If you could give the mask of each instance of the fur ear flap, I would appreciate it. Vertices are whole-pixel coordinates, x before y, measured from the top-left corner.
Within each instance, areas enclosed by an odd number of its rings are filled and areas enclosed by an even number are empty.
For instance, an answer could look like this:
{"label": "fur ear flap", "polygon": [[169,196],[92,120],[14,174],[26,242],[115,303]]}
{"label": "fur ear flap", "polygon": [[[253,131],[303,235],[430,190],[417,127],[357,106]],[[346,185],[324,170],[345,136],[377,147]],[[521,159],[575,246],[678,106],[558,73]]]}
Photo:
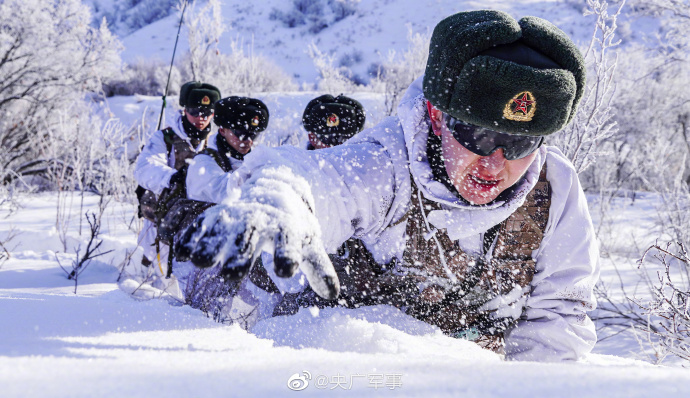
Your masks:
{"label": "fur ear flap", "polygon": [[185,107],[187,103],[187,99],[190,92],[194,89],[200,88],[203,83],[196,81],[191,81],[182,85],[180,89],[179,100],[179,104],[181,107]]}

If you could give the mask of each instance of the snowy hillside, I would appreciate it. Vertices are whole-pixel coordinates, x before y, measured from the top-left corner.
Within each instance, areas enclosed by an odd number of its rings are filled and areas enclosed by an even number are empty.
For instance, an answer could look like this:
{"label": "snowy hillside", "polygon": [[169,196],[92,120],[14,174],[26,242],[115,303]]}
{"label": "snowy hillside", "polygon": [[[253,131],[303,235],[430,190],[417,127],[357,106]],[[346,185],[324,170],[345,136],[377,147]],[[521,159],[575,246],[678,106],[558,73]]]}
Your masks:
{"label": "snowy hillside", "polygon": [[[408,47],[408,33],[430,33],[439,21],[450,14],[460,11],[486,8],[503,10],[518,18],[527,15],[532,15],[547,18],[569,34],[580,45],[587,44],[595,21],[582,17],[582,5],[575,1],[552,0],[544,1],[512,1],[496,0],[489,2],[466,0],[348,0],[343,2],[349,5],[352,13],[336,21],[328,4],[339,1],[313,0],[300,3],[317,3],[320,13],[296,11],[294,1],[280,0],[245,1],[239,0],[224,0],[222,9],[226,30],[219,45],[220,52],[229,52],[231,40],[239,40],[245,47],[269,58],[300,82],[315,82],[317,72],[306,48],[313,42],[321,51],[332,55],[337,65],[349,68],[357,81],[367,81],[392,50],[399,53]],[[121,38],[124,46],[123,59],[128,62],[141,58],[170,59],[179,21],[179,12],[166,17]],[[622,30],[626,41],[638,40],[640,34],[654,29],[654,23],[635,21],[635,29],[628,28],[629,21],[623,21]],[[188,48],[184,32],[181,36],[179,51],[183,53]],[[287,24],[301,17],[305,22],[292,27]]]}

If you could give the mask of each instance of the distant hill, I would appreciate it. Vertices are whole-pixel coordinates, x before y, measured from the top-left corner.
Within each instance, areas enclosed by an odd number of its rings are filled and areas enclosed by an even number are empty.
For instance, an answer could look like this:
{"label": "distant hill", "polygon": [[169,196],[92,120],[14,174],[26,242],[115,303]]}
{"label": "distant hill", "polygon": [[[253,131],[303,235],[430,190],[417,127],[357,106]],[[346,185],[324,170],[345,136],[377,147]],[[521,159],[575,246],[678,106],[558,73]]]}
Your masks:
{"label": "distant hill", "polygon": [[[307,52],[307,46],[313,41],[321,51],[332,55],[336,64],[348,68],[355,81],[366,82],[379,63],[392,51],[400,52],[406,50],[408,32],[430,32],[438,21],[451,14],[460,11],[487,8],[505,10],[517,18],[527,15],[539,16],[550,20],[583,45],[588,42],[595,22],[593,18],[582,16],[584,0],[499,1],[485,2],[468,0],[265,0],[259,1],[223,0],[223,17],[227,29],[219,46],[221,52],[228,51],[232,40],[239,40],[245,48],[268,57],[281,67],[298,82],[313,82],[318,75]],[[157,58],[167,61],[171,56],[180,15],[175,11],[167,15],[175,1],[164,0],[154,3],[147,0],[84,0],[99,7],[101,15],[109,13],[119,18],[112,29],[119,34],[125,47],[123,59],[130,62],[138,58]],[[655,24],[648,21],[634,29],[625,24],[633,23],[623,18],[620,31],[625,42],[640,39],[641,34],[655,29]],[[187,51],[186,33],[182,33],[178,51]],[[145,14],[137,18],[137,9]],[[148,20],[154,21],[144,25],[142,21]],[[129,10],[125,4],[134,4]]]}

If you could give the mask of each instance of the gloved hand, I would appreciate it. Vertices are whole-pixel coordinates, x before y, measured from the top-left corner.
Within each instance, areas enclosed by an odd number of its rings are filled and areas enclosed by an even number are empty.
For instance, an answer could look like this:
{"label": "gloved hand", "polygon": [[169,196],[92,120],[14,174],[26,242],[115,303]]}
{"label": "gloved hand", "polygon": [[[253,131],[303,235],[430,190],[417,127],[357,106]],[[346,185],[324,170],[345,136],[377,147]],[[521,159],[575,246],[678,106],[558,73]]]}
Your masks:
{"label": "gloved hand", "polygon": [[188,258],[197,266],[203,268],[222,264],[222,275],[229,279],[239,279],[248,274],[255,261],[263,250],[274,254],[274,270],[278,277],[291,277],[299,268],[304,273],[312,289],[323,298],[332,299],[337,297],[340,289],[336,273],[322,244],[320,226],[313,210],[313,199],[308,183],[284,167],[259,169],[224,202],[207,210],[183,233],[176,250],[177,257]]}
{"label": "gloved hand", "polygon": [[187,167],[184,167],[171,176],[168,187],[163,190],[159,196],[155,212],[157,223],[158,225],[173,206],[176,201],[186,197],[186,177]]}
{"label": "gloved hand", "polygon": [[[189,199],[180,198],[174,202],[164,217],[160,219],[157,230],[159,241],[168,245],[172,244],[175,238],[182,230],[193,222],[202,212],[215,204],[206,202],[197,201]],[[188,259],[180,258],[176,258],[180,261],[188,261]]]}

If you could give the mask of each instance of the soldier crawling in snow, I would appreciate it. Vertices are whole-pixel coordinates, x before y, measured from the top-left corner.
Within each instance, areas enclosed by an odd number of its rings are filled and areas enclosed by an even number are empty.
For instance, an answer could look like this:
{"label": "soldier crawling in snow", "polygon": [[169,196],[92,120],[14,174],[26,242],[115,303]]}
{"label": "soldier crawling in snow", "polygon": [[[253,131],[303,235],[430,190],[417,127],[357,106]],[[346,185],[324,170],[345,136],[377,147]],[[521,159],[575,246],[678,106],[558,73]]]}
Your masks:
{"label": "soldier crawling in snow", "polygon": [[184,195],[184,185],[187,166],[186,162],[206,147],[208,136],[211,130],[210,121],[214,111],[214,104],[220,97],[220,92],[216,87],[209,84],[192,81],[184,84],[180,89],[179,104],[183,107],[183,111],[175,116],[168,127],[154,133],[144,147],[136,162],[134,176],[139,185],[137,192],[140,202],[140,216],[145,218],[144,225],[138,239],[140,245],[144,250],[143,265],[148,266],[156,259],[156,267],[163,276],[169,272],[164,270],[168,250],[166,245],[160,243],[157,238],[157,225],[168,209],[167,203],[171,198]]}
{"label": "soldier crawling in snow", "polygon": [[[214,121],[219,127],[219,134],[215,141],[210,142],[208,148],[194,158],[191,163],[187,177],[189,199],[208,202],[219,202],[226,197],[227,178],[241,165],[243,158],[251,149],[256,134],[265,129],[268,121],[268,110],[261,101],[249,98],[231,97],[217,102]],[[296,309],[294,298],[301,296],[305,286],[299,282],[300,274],[289,280],[275,276],[272,256],[263,252],[261,265],[254,267],[248,277],[237,287],[229,287],[227,295],[233,296],[229,306],[224,310],[231,319],[238,320],[246,329],[258,321],[278,314],[294,313]],[[303,114],[303,122],[309,138],[307,149],[327,148],[344,142],[363,129],[366,117],[360,102],[345,96],[324,95],[310,101]],[[207,282],[216,283],[205,273],[193,276],[200,281],[186,292],[187,299],[194,307],[196,301],[208,301],[219,291],[215,288],[210,290],[204,286]],[[342,262],[346,258],[347,244],[362,244],[354,240],[343,245],[333,257],[334,263]],[[281,301],[285,304],[280,308],[273,308]],[[217,270],[211,270],[208,275],[217,275]]]}
{"label": "soldier crawling in snow", "polygon": [[[262,101],[253,98],[232,96],[218,101],[215,105],[214,123],[218,126],[218,133],[212,137],[207,147],[190,161],[186,179],[187,199],[178,201],[174,204],[162,223],[161,234],[169,241],[185,226],[191,223],[197,215],[207,208],[223,200],[227,193],[225,189],[228,177],[241,165],[245,155],[250,152],[258,135],[267,128],[269,117],[269,110]],[[184,263],[188,259],[177,256],[180,265],[176,272],[185,302],[196,308],[217,312],[215,316],[223,318],[228,314],[221,314],[226,300],[238,291],[238,285],[231,283],[226,283],[218,276],[218,270],[210,270],[202,272],[192,270]]]}
{"label": "soldier crawling in snow", "polygon": [[[345,305],[389,303],[418,318],[439,326],[445,332],[505,353],[506,359],[551,361],[579,359],[591,350],[597,338],[587,311],[594,309],[593,287],[598,277],[598,252],[585,197],[572,164],[556,148],[542,145],[545,137],[560,130],[572,120],[586,83],[583,57],[570,39],[550,22],[532,16],[516,20],[499,10],[457,13],[441,21],[433,32],[425,74],[409,87],[394,116],[337,147],[309,152],[295,148],[256,148],[228,181],[228,196],[222,204],[207,210],[183,234],[177,249],[200,267],[220,265],[227,277],[244,278],[261,251],[273,251],[276,276],[290,277],[300,268],[314,292],[328,301],[337,298]],[[352,237],[361,238],[372,258],[351,265],[349,280],[340,280],[327,255]]]}

